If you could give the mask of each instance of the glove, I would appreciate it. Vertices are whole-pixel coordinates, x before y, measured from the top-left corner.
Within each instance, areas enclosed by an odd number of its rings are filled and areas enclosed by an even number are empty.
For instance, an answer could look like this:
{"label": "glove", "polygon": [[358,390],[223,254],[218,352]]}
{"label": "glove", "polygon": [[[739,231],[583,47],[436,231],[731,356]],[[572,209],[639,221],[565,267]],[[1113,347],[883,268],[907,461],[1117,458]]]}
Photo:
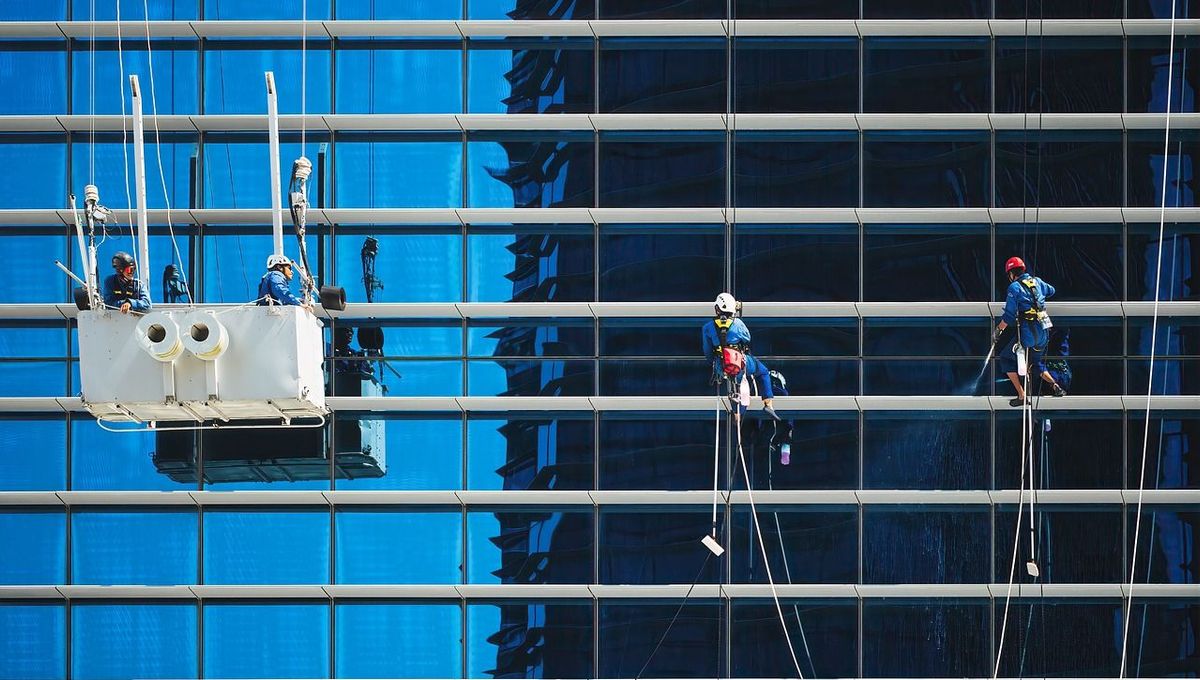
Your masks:
{"label": "glove", "polygon": [[998,345],[1002,336],[1004,331],[1001,329],[997,328],[994,332],[992,340],[992,345]]}

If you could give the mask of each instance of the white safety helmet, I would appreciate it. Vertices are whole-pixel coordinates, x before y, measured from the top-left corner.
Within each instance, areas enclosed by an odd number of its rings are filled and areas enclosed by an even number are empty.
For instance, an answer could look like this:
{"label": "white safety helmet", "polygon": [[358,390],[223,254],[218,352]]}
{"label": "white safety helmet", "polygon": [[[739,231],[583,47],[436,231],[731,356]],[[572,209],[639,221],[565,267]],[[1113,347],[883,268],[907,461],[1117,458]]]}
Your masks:
{"label": "white safety helmet", "polygon": [[722,293],[715,299],[715,310],[718,314],[729,315],[734,315],[740,310],[740,304],[730,293]]}
{"label": "white safety helmet", "polygon": [[284,265],[293,266],[294,268],[294,263],[287,256],[276,254],[271,254],[266,261],[266,269],[271,270],[278,266]]}

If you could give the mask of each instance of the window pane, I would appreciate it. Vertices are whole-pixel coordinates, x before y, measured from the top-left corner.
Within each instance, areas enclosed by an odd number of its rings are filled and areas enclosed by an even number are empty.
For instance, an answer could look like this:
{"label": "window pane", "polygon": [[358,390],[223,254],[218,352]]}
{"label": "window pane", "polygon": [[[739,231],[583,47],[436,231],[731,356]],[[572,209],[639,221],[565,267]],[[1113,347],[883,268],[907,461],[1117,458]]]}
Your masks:
{"label": "window pane", "polygon": [[451,490],[463,488],[463,435],[461,416],[457,414],[444,416],[421,414],[410,416],[359,416],[343,413],[337,414],[337,428],[362,421],[372,423],[375,428],[382,428],[387,454],[387,472],[384,476],[347,479],[337,479],[337,489]]}
{"label": "window pane", "polygon": [[922,19],[926,18],[947,19],[985,19],[990,17],[990,8],[988,0],[863,0],[864,19]]}
{"label": "window pane", "polygon": [[[337,603],[335,634],[336,663],[335,676],[341,678],[450,678],[461,676],[461,658],[462,614],[459,604],[441,603],[355,603]],[[325,649],[325,640],[314,640],[314,645]],[[319,670],[312,678],[323,674]]]}
{"label": "window pane", "polygon": [[[271,204],[269,150],[266,136],[259,133],[229,132],[214,132],[204,134],[204,204],[204,208],[269,208]],[[299,134],[280,133],[280,171],[281,183],[290,180],[292,161],[304,153],[316,164],[318,160],[316,153],[318,144],[327,141],[329,136],[311,131],[306,135],[306,147],[302,151]],[[262,233],[269,233],[265,226],[255,227]],[[252,113],[261,115],[257,107]],[[313,168],[319,174],[320,168]]]}
{"label": "window pane", "polygon": [[831,3],[824,0],[734,0],[735,18],[744,19],[817,19],[834,18],[853,19],[859,16],[858,3],[849,2],[843,3]]}
{"label": "window pane", "polygon": [[[0,303],[33,303],[64,302],[68,300],[68,286],[76,285],[55,268],[30,267],[19,277],[10,277],[10,280],[0,281]],[[0,237],[6,251],[23,253],[31,262],[51,262],[58,260],[68,264],[74,264],[80,274],[83,268],[73,261],[79,256],[69,259],[65,232],[60,229],[25,229],[5,228]],[[45,208],[61,205],[56,201],[40,206]],[[0,143],[0,155],[5,147]]]}
{"label": "window pane", "polygon": [[[858,673],[858,603],[852,600],[784,600],[780,602],[801,671],[809,678],[855,677]],[[774,603],[769,600],[739,599],[734,601],[731,611],[731,648],[733,676],[749,678],[790,677],[796,672]]]}
{"label": "window pane", "polygon": [[336,0],[336,19],[374,20],[451,19],[462,19],[462,8],[463,4],[461,0],[427,0],[417,3],[396,3],[389,0]]}
{"label": "window pane", "polygon": [[[1052,406],[1043,400],[1035,421],[1033,442],[1037,473],[1037,489],[1122,488],[1121,471],[1123,455],[1123,423],[1120,414],[1099,412],[1084,413],[1067,411],[1055,412],[1049,410]],[[1000,412],[996,414],[996,488],[1015,489],[1020,487],[1021,463],[1021,425],[1019,413]]]}
{"label": "window pane", "polygon": [[544,301],[582,302],[593,300],[595,293],[595,239],[592,225],[527,226],[515,224],[511,230],[498,227],[494,230],[471,229],[467,234],[468,299],[473,302]]}
{"label": "window pane", "polygon": [[[198,18],[197,8],[198,0],[117,0],[120,4],[120,15],[123,22],[143,19],[148,8],[150,20],[189,20]],[[117,1],[111,4],[93,3],[89,0],[71,0],[72,16],[77,20],[89,19],[93,16],[96,21],[116,20]]]}
{"label": "window pane", "polygon": [[72,677],[82,680],[97,680],[122,677],[153,678],[194,677],[197,671],[197,605],[191,602],[165,604],[101,604],[83,603],[72,606]]}
{"label": "window pane", "polygon": [[540,319],[512,319],[508,325],[497,325],[500,321],[471,321],[469,328],[469,354],[474,357],[500,356],[529,357],[561,356],[566,357],[591,357],[594,353],[594,320],[581,318],[576,320],[548,321]]}
{"label": "window pane", "polygon": [[1200,421],[1188,413],[1152,413],[1148,425],[1144,412],[1140,415],[1131,415],[1128,419],[1128,465],[1124,488],[1138,488],[1141,475],[1142,448],[1146,449],[1146,468],[1145,472],[1146,488],[1176,489],[1200,487],[1197,481],[1192,452],[1200,450]]}
{"label": "window pane", "polygon": [[6,632],[0,639],[0,678],[7,680],[27,680],[33,678],[52,680],[65,678],[65,654],[66,644],[65,621],[65,608],[62,604],[2,602],[0,606],[0,629]]}
{"label": "window pane", "polygon": [[604,414],[600,422],[600,472],[599,489],[656,489],[679,490],[712,488],[712,465],[715,425],[713,413],[701,416],[659,412],[652,418],[632,414]]}
{"label": "window pane", "polygon": [[[1200,138],[1193,131],[1171,131],[1169,147],[1165,147],[1162,132],[1133,131],[1128,135],[1128,206],[1161,207],[1165,199],[1166,207],[1187,207],[1196,205],[1196,196],[1192,186],[1195,173],[1197,154],[1200,150]],[[1163,193],[1164,148],[1168,152],[1165,163],[1167,191]]]}
{"label": "window pane", "polygon": [[1089,207],[1116,206],[1122,204],[1122,134],[1116,131],[1074,132],[1045,132],[1030,138],[1022,132],[1002,131],[996,135],[996,203],[998,207],[1014,207],[1041,206],[1049,207],[1078,206]]}
{"label": "window pane", "polygon": [[[462,520],[460,512],[396,512],[378,508],[347,508],[336,513],[336,566],[337,582],[347,584],[427,584],[460,582],[462,566]],[[409,559],[415,546],[420,546],[421,560]]]}
{"label": "window pane", "polygon": [[[996,18],[1026,18],[1035,19],[1074,18],[1118,18],[1122,17],[1123,3],[1119,0],[1054,0],[1050,2],[1043,0],[996,0]],[[1135,6],[1150,4],[1141,0],[1133,0],[1128,3],[1131,17],[1136,15]]]}
{"label": "window pane", "polygon": [[157,469],[152,454],[159,449],[159,440],[154,432],[110,432],[101,428],[95,421],[73,415],[71,438],[71,468],[72,490],[164,490],[196,488],[194,471],[190,481],[178,481]]}
{"label": "window pane", "polygon": [[[460,40],[341,39],[338,43],[336,71],[338,113],[458,113],[463,111],[462,90],[462,46]],[[421,2],[413,5],[424,7],[435,3]],[[338,14],[343,15],[343,7],[338,4]]]}
{"label": "window pane", "polygon": [[0,585],[56,585],[65,583],[66,575],[65,561],[66,534],[64,513],[57,511],[25,511],[17,510],[0,513],[0,543],[6,547],[0,555]]}
{"label": "window pane", "polygon": [[454,302],[462,300],[462,238],[460,230],[426,227],[398,230],[382,227],[366,233],[359,229],[340,229],[334,240],[337,249],[335,281],[346,289],[348,302],[365,302],[367,298],[362,282],[363,278],[362,250],[367,238],[375,238],[378,252],[375,262],[374,278],[383,287],[371,291],[374,302]]}
{"label": "window pane", "polygon": [[987,112],[990,107],[989,97],[990,63],[988,39],[971,39],[879,38],[869,37],[864,40],[864,111],[900,113],[919,112],[957,112],[970,113]]}
{"label": "window pane", "polygon": [[[1151,112],[1162,113],[1166,111],[1168,58],[1169,36],[1131,36],[1128,40],[1127,71],[1128,75],[1127,106],[1130,112]],[[1188,72],[1184,64],[1195,63],[1197,43],[1194,37],[1175,35],[1175,63],[1177,67],[1171,69],[1174,82],[1171,93],[1172,112],[1195,112],[1195,103],[1191,97],[1182,96],[1182,85]],[[1177,6],[1177,14],[1181,19],[1188,12],[1186,6]],[[1140,3],[1131,3],[1130,8],[1131,17],[1137,13],[1133,6]],[[1167,16],[1170,14],[1170,3],[1165,3]]]}
{"label": "window pane", "polygon": [[[593,43],[591,39],[565,38],[541,38],[532,40],[468,40],[468,107],[470,113],[592,113],[594,106]],[[513,4],[512,0],[489,0],[498,3]],[[563,2],[559,6],[570,6],[572,2]],[[505,19],[509,17],[489,17],[495,19]],[[545,79],[548,73],[551,79],[548,83]]]}
{"label": "window pane", "polygon": [[919,412],[905,413],[870,412],[864,415],[864,487],[887,489],[919,488],[924,489],[987,489],[989,480],[990,454],[988,443],[990,437],[987,413],[958,414],[947,412],[923,413]]}
{"label": "window pane", "polygon": [[709,301],[722,286],[722,272],[725,247],[722,227],[697,227],[673,226],[656,229],[623,226],[601,226],[600,245],[600,301]]}
{"label": "window pane", "polygon": [[520,510],[492,512],[472,511],[468,516],[468,583],[576,584],[593,582],[594,520],[591,508],[571,508],[566,511],[542,506],[535,510]]}
{"label": "window pane", "polygon": [[591,396],[595,391],[594,361],[539,360],[535,361],[510,360],[478,361],[470,362],[467,394],[473,396]]}
{"label": "window pane", "polygon": [[[723,604],[691,597],[680,609],[681,600],[669,600],[644,603],[616,600],[600,602],[599,677],[633,677],[645,666],[642,676],[660,678],[717,677],[725,663],[721,647],[710,643],[720,635],[723,622]],[[679,613],[667,636],[667,626],[678,609]],[[657,654],[653,651],[661,639]]]}
{"label": "window pane", "polygon": [[1119,112],[1122,108],[1123,59],[1121,37],[1058,37],[1034,38],[996,38],[996,111],[1003,113],[1024,112],[1041,113],[1072,112]]}
{"label": "window pane", "polygon": [[1184,622],[1192,621],[1197,614],[1197,602],[1191,599],[1173,598],[1168,600],[1145,600],[1135,601],[1131,616],[1139,625],[1131,626],[1129,640],[1130,655],[1128,661],[1131,673],[1137,673],[1139,677],[1146,676],[1151,672],[1162,672],[1151,669],[1167,668],[1186,663],[1191,654],[1191,641],[1194,635],[1191,625]]}
{"label": "window pane", "polygon": [[794,133],[786,134],[745,132],[737,134],[734,147],[735,201],[738,207],[855,207],[858,203],[858,138],[856,133]]}
{"label": "window pane", "polygon": [[193,511],[157,511],[129,512],[100,510],[72,513],[72,581],[77,584],[110,585],[187,585],[197,583],[197,514]]}
{"label": "window pane", "polygon": [[62,362],[20,362],[0,361],[0,396],[9,397],[49,397],[66,395],[66,364]]}
{"label": "window pane", "polygon": [[600,394],[604,396],[653,396],[665,394],[694,394],[713,390],[707,383],[712,371],[711,364],[700,358],[689,360],[616,360],[604,361],[601,365]]}
{"label": "window pane", "polygon": [[[850,489],[858,487],[858,427],[856,414],[831,412],[827,413],[807,412],[795,414],[780,412],[783,421],[777,424],[767,419],[750,419],[743,427],[743,448],[748,460],[750,476],[754,481],[754,489]],[[782,462],[781,448],[787,442],[792,450],[787,465]],[[739,469],[735,477],[733,489],[746,488]]]}
{"label": "window pane", "polygon": [[[148,118],[157,107],[158,114],[199,114],[198,89],[198,44],[195,40],[165,39],[152,40],[149,53],[153,55],[155,83],[152,102],[150,67],[144,31],[139,39],[136,31],[124,39],[118,54],[117,41],[98,39],[93,47],[90,41],[81,39],[76,43],[72,56],[71,81],[73,85],[72,114],[132,114],[133,110],[129,79],[130,75],[137,75],[143,95],[143,111]],[[144,125],[147,132],[154,132],[154,120],[149,118]],[[259,88],[259,100],[265,102],[265,84]],[[154,155],[154,150],[147,148],[147,163]],[[135,17],[141,18],[142,9],[139,1]],[[147,177],[153,178],[156,172],[147,167]],[[92,96],[93,77],[97,95]],[[122,20],[129,20],[123,11]],[[128,135],[132,138],[132,124]],[[126,100],[122,109],[122,97]]]}
{"label": "window pane", "polygon": [[[278,109],[280,114],[298,114],[302,112],[301,99],[303,89],[307,103],[306,114],[331,113],[330,80],[330,42],[310,36],[305,52],[301,50],[300,40],[205,40],[205,81],[204,111],[209,114],[262,114],[266,101],[266,86],[263,73],[269,71],[290,76],[278,80]],[[320,10],[310,6],[308,16],[309,20],[318,19]],[[306,70],[307,86],[302,88],[297,75]],[[270,18],[277,20],[283,16],[277,5]]]}
{"label": "window pane", "polygon": [[307,510],[247,511],[213,509],[204,513],[204,581],[209,584],[314,584],[327,583],[329,579],[329,543],[330,519],[328,511]]}
{"label": "window pane", "polygon": [[[1189,564],[1188,555],[1194,550],[1195,534],[1195,516],[1192,507],[1185,505],[1145,504],[1141,510],[1141,527],[1137,550],[1136,577],[1139,583],[1195,584],[1197,579]],[[1134,553],[1133,536],[1136,530],[1137,508],[1132,505],[1125,510],[1125,555]],[[1119,540],[1121,530],[1109,527],[1109,531],[1115,542]],[[1114,556],[1120,554],[1120,546],[1111,548]],[[1097,536],[1097,542],[1108,542]],[[1134,609],[1135,614],[1143,613]]]}
{"label": "window pane", "polygon": [[[1024,253],[1024,258],[1031,272],[1057,287],[1054,301],[1083,300],[1120,300],[1122,289],[1123,249],[1120,225],[1091,224],[1087,225],[1045,224],[1041,225],[996,225],[996,250],[998,257]],[[997,267],[997,301],[1005,298],[1008,281]]]}
{"label": "window pane", "polygon": [[[858,512],[856,508],[835,506],[806,506],[799,508],[758,504],[757,508],[759,529],[770,560],[771,578],[777,583],[855,583],[858,579]],[[753,515],[747,507],[740,507],[734,512],[732,530],[732,580],[737,583],[768,583]]]}
{"label": "window pane", "polygon": [[[1030,556],[1029,511],[1026,507],[1020,535],[1015,534],[1018,508],[1012,505],[997,506],[995,513],[994,568],[997,582],[1007,581],[1012,564],[1014,540],[1017,544],[1017,580],[1021,580],[1020,572],[1032,558],[1036,561],[1042,577],[1053,583],[1119,583],[1127,580],[1126,558],[1122,555],[1122,514],[1118,505],[1061,506],[1038,505],[1033,517],[1036,555]],[[1035,458],[1035,465],[1042,464]]]}
{"label": "window pane", "polygon": [[[229,678],[326,677],[329,672],[329,605],[324,602],[287,604],[204,604],[204,669],[206,677]],[[392,637],[388,644],[395,644],[397,638]]]}
{"label": "window pane", "polygon": [[599,0],[600,19],[708,19],[725,17],[725,5],[719,0]]}
{"label": "window pane", "polygon": [[338,137],[335,171],[336,206],[352,208],[446,208],[463,206],[463,146],[459,136],[413,133],[408,134],[392,133],[383,134],[341,133]]}
{"label": "window pane", "polygon": [[[863,583],[988,583],[991,576],[990,553],[989,508],[983,505],[967,506],[945,505],[915,505],[911,506],[866,506],[863,510]],[[930,561],[930,555],[940,556]]]}
{"label": "window pane", "polygon": [[868,207],[986,207],[989,203],[988,159],[989,147],[986,133],[871,132],[864,133],[864,205]]}
{"label": "window pane", "polygon": [[[273,252],[272,236],[262,227],[256,229],[232,227],[207,228],[203,239],[204,259],[203,286],[196,286],[203,294],[203,301],[220,303],[252,301],[258,297],[258,285],[265,272],[264,259]],[[295,258],[299,257],[295,240],[289,235],[284,242],[285,253]],[[317,237],[310,233],[306,239],[306,248],[311,257],[317,250]],[[293,293],[299,294],[299,282],[294,279],[290,286]],[[309,264],[314,266],[316,260],[312,257]]]}
{"label": "window pane", "polygon": [[614,133],[601,133],[600,154],[600,207],[650,208],[655,207],[719,207],[725,205],[725,144],[722,137],[706,133],[683,132],[660,135],[652,133]]}
{"label": "window pane", "polygon": [[[1169,222],[1164,225],[1163,238],[1160,243],[1157,225],[1145,224],[1128,224],[1128,264],[1127,279],[1128,285],[1127,300],[1153,300],[1157,279],[1160,300],[1181,300],[1196,295],[1200,288],[1196,281],[1190,253],[1200,246],[1200,224],[1178,224]],[[1162,248],[1162,265],[1161,272],[1157,268],[1160,244]]]}
{"label": "window pane", "polygon": [[[537,602],[504,604],[469,604],[467,610],[467,678],[505,677],[512,678],[593,678],[593,607],[590,602],[578,603],[554,601],[550,603]],[[531,639],[540,639],[537,649],[531,653],[525,645]]]}
{"label": "window pane", "polygon": [[[106,133],[96,134],[94,145],[88,135],[75,136],[72,146],[72,188],[81,198],[84,185],[95,184],[101,192],[101,203],[114,211],[107,226],[113,237],[128,237],[137,215],[128,211],[136,208],[135,160],[132,131],[123,149],[120,134]],[[170,205],[174,209],[191,208],[190,163],[196,152],[197,136],[183,133],[167,133],[159,135],[159,143],[151,147],[154,138],[147,140],[145,159],[147,207],[151,209],[167,208],[168,201],[164,199],[163,182],[164,177]],[[101,277],[110,274],[106,258],[98,256]],[[166,249],[154,251],[155,259],[168,257]],[[129,241],[122,241],[119,247],[130,251],[134,250]],[[152,271],[152,281],[158,278],[159,272]],[[163,175],[159,173],[159,157],[162,161]]]}
{"label": "window pane", "polygon": [[43,3],[15,3],[11,2],[0,5],[0,20],[9,21],[24,21],[29,20],[52,21],[66,19],[66,10],[67,4],[66,0],[48,0]]}
{"label": "window pane", "polygon": [[[647,584],[714,583],[718,581],[722,566],[714,559],[704,563],[704,549],[698,545],[699,537],[711,532],[711,515],[706,508],[698,508],[694,511],[675,508],[631,511],[602,508],[600,517],[599,548],[599,582],[605,584]],[[718,513],[718,523],[724,518]]]}
{"label": "window pane", "polygon": [[0,209],[15,209],[60,208],[66,206],[66,136],[46,133],[0,133],[0,183],[7,188],[0,196]]}
{"label": "window pane", "polygon": [[[735,227],[734,246],[735,250],[734,275],[738,294],[747,299],[769,301],[853,301],[858,299],[858,227],[853,225],[754,225],[740,224]],[[822,271],[821,276],[797,276],[796,272]]]}
{"label": "window pane", "polygon": [[909,602],[889,600],[864,600],[862,613],[863,623],[863,676],[872,678],[913,677],[970,677],[988,673],[990,664],[988,636],[979,634],[988,627],[989,606],[985,600],[939,600],[928,602]]}
{"label": "window pane", "polygon": [[474,489],[531,489],[584,490],[592,488],[594,448],[593,444],[594,424],[591,414],[548,414],[537,417],[520,417],[515,415],[507,418],[472,417],[469,421],[468,487]]}
{"label": "window pane", "polygon": [[[0,419],[0,490],[9,491],[64,490],[66,482],[66,427],[63,417],[49,417],[44,419]],[[38,441],[38,455],[28,455],[27,442]]]}
{"label": "window pane", "polygon": [[646,113],[677,112],[700,113],[723,112],[726,107],[727,58],[725,41],[710,39],[667,39],[649,40],[625,38],[601,39],[600,66],[600,113]]}
{"label": "window pane", "polygon": [[[735,106],[737,112],[772,113],[802,112],[821,113],[845,113],[858,111],[858,40],[842,38],[737,38],[733,57]],[[772,0],[772,4],[785,4],[779,0]],[[793,14],[788,18],[800,18]]]}
{"label": "window pane", "polygon": [[531,5],[521,0],[468,0],[469,19],[515,20],[538,19],[594,19],[594,0],[568,0],[550,5]]}
{"label": "window pane", "polygon": [[[1118,673],[1121,657],[1120,649],[1122,613],[1121,600],[1046,600],[1016,599],[1010,608],[1005,650],[1015,650],[1002,656],[1000,674],[1019,672],[1046,677],[1106,677]],[[998,607],[995,616],[995,628],[998,639],[1004,611]],[[1131,629],[1131,656],[1136,653]],[[1135,618],[1130,625],[1141,627]],[[1025,654],[1015,653],[1024,648]],[[1026,639],[1032,641],[1021,644]]]}
{"label": "window pane", "polygon": [[552,136],[531,133],[481,134],[472,135],[468,144],[468,207],[509,208],[590,207],[594,204],[594,185],[595,147],[592,133],[557,132]]}
{"label": "window pane", "polygon": [[[0,114],[66,114],[66,88],[62,78],[66,77],[66,62],[65,41],[0,41],[0,88],[7,92],[20,92],[20,96],[7,97],[0,105]],[[9,14],[10,10],[0,10],[0,16]],[[33,73],[41,74],[41,77],[28,77]]]}
{"label": "window pane", "polygon": [[989,285],[992,269],[989,254],[989,234],[986,225],[931,225],[927,226],[867,225],[865,229],[863,257],[864,285],[864,299],[872,301],[982,301],[990,298]]}

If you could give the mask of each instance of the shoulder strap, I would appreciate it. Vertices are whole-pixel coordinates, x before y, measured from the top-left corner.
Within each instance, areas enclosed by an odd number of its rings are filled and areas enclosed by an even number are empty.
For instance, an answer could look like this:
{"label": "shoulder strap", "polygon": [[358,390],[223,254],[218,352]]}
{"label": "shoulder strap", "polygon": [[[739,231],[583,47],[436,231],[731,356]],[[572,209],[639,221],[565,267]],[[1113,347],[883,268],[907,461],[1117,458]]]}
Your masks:
{"label": "shoulder strap", "polygon": [[727,345],[727,335],[733,323],[733,317],[714,317],[714,323],[719,339],[719,346],[723,346]]}
{"label": "shoulder strap", "polygon": [[1032,276],[1025,276],[1018,280],[1028,290],[1032,299],[1032,306],[1035,311],[1041,311],[1041,304],[1039,300],[1040,294],[1036,281]]}

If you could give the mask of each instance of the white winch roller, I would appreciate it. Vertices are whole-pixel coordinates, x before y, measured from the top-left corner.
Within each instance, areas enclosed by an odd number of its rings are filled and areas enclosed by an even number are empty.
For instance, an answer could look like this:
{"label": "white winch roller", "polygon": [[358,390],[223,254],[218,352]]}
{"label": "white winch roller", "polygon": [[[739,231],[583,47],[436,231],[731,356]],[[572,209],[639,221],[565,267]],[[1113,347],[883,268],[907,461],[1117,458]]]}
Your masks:
{"label": "white winch roller", "polygon": [[184,347],[178,326],[169,316],[161,312],[151,312],[143,317],[136,326],[135,335],[138,344],[145,352],[158,361],[163,362],[171,362],[183,353]]}
{"label": "white winch roller", "polygon": [[185,348],[196,357],[205,361],[212,361],[217,359],[225,352],[229,345],[229,333],[211,310],[189,312],[182,320],[182,341]]}

